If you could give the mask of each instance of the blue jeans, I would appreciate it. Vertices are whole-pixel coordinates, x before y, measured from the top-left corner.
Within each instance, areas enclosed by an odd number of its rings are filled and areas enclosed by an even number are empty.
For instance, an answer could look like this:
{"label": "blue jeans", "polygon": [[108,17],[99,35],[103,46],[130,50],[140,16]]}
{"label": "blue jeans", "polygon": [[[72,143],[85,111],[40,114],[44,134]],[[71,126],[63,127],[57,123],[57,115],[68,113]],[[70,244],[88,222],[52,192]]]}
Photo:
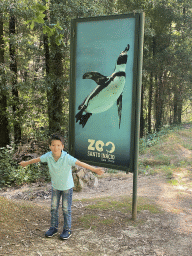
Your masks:
{"label": "blue jeans", "polygon": [[58,211],[59,207],[60,199],[62,196],[62,208],[64,220],[64,224],[63,229],[70,230],[71,228],[71,210],[72,200],[73,188],[70,189],[65,191],[55,190],[57,189],[52,188],[51,208],[51,227],[52,227],[58,228],[58,221],[59,215]]}

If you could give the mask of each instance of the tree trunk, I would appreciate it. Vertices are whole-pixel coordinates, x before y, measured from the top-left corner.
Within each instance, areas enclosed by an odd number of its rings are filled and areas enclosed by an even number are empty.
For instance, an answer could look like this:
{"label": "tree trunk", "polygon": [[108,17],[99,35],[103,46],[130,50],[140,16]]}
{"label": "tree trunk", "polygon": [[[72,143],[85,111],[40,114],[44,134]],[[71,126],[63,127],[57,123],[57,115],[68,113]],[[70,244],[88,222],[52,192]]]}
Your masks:
{"label": "tree trunk", "polygon": [[[48,111],[49,123],[49,133],[60,132],[63,118],[63,98],[62,100],[63,92],[63,62],[62,64],[63,57],[61,47],[56,44],[54,35],[50,38],[50,42],[46,35],[44,35],[44,42],[45,58],[46,66],[47,88]],[[50,12],[50,23],[52,24],[56,24],[56,21],[54,16],[52,12]],[[45,16],[44,20],[46,21],[48,20],[47,16]],[[59,4],[60,2],[61,1],[57,1],[53,3],[55,3]],[[52,1],[51,2],[51,6],[53,6]]]}
{"label": "tree trunk", "polygon": [[[46,76],[47,90],[48,112],[49,125],[49,129],[50,131],[50,126],[51,114],[50,114],[52,109],[51,104],[52,104],[51,101],[51,95],[49,83],[49,79],[47,78],[49,78],[50,68],[50,58],[49,41],[48,37],[45,33],[43,36],[44,51],[45,57],[45,62]],[[47,11],[44,12],[45,15],[44,20],[46,24],[48,20],[47,15]],[[43,3],[46,4],[46,2]]]}
{"label": "tree trunk", "polygon": [[173,107],[173,124],[177,124],[178,122],[178,118],[177,120],[178,115],[177,111],[178,113],[178,90],[177,86],[174,86],[174,92]]}
{"label": "tree trunk", "polygon": [[[15,47],[13,41],[14,40],[10,38],[10,49],[9,47],[10,55],[10,69],[13,73],[12,84],[13,105],[12,105],[14,120],[14,138],[15,144],[18,144],[21,140],[21,129],[19,119],[19,95],[17,87],[17,71],[16,52]],[[15,34],[15,27],[16,21],[15,16],[11,15],[10,17],[9,26],[9,30],[10,36],[16,35]]]}
{"label": "tree trunk", "polygon": [[182,82],[179,87],[179,90],[178,99],[179,97],[178,101],[178,105],[177,118],[178,124],[181,124],[182,110],[183,101],[182,96],[183,87]]}
{"label": "tree trunk", "polygon": [[3,15],[4,14],[0,13],[0,74],[1,78],[0,87],[0,147],[5,147],[5,146],[10,144],[9,134],[8,123],[8,119],[6,111],[7,111],[7,94],[4,67],[4,49],[3,30]]}
{"label": "tree trunk", "polygon": [[155,115],[156,121],[156,126],[155,124],[156,131],[159,131],[162,126],[163,109],[163,88],[162,75],[159,80],[159,82],[156,77],[156,93],[155,98],[156,100],[155,99],[156,108],[155,106],[156,111]]}
{"label": "tree trunk", "polygon": [[51,125],[52,115],[51,117],[52,109],[52,99],[51,101],[52,96],[50,95],[52,95],[51,90],[51,86],[49,86],[49,78],[50,68],[49,63],[50,59],[49,44],[48,36],[46,35],[45,34],[43,39],[44,41],[45,63],[46,69],[46,81],[48,86],[47,87],[47,91],[48,111],[49,127],[49,131],[51,131]]}
{"label": "tree trunk", "polygon": [[148,132],[149,134],[152,133],[151,120],[152,116],[151,112],[152,114],[152,103],[153,87],[153,74],[151,71],[150,78],[149,95],[148,108]]}
{"label": "tree trunk", "polygon": [[142,138],[144,135],[145,123],[144,114],[143,107],[144,93],[144,86],[142,86],[141,95],[141,106],[140,121],[140,137]]}

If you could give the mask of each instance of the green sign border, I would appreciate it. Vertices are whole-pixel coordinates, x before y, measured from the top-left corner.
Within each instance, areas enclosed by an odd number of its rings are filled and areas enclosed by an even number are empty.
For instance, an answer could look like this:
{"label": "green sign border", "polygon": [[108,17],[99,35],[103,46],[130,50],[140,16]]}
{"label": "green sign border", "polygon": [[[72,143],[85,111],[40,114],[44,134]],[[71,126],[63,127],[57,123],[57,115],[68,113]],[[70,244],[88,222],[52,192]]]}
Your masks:
{"label": "green sign border", "polygon": [[143,49],[144,31],[144,13],[134,13],[119,15],[104,16],[84,18],[72,19],[71,22],[71,34],[70,63],[70,83],[69,122],[69,153],[75,157],[75,110],[76,88],[76,76],[75,71],[76,65],[76,59],[77,31],[77,27],[78,23],[83,22],[97,21],[108,20],[120,19],[131,18],[135,18],[135,39],[134,52],[133,75],[132,102],[131,125],[130,160],[131,159],[129,167],[113,165],[113,164],[93,162],[94,161],[86,161],[83,159],[78,159],[93,165],[100,166],[107,168],[122,170],[128,172],[137,172],[137,167],[139,147],[139,138],[140,116],[141,95],[142,75]]}

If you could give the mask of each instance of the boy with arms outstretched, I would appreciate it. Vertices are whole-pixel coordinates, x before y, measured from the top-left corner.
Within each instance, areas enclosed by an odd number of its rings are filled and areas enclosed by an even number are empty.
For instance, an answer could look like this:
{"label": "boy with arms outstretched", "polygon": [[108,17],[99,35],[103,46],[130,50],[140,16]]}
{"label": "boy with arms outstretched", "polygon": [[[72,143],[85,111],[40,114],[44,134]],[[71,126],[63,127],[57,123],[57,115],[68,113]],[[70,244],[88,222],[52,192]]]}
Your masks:
{"label": "boy with arms outstretched", "polygon": [[46,162],[48,165],[49,171],[51,178],[52,187],[51,210],[51,226],[49,230],[45,234],[46,237],[51,237],[58,232],[58,211],[60,199],[62,196],[62,209],[64,218],[64,222],[63,231],[59,238],[64,239],[68,239],[71,235],[71,213],[72,197],[74,184],[72,175],[72,171],[71,167],[77,165],[90,170],[98,174],[98,175],[102,175],[104,172],[102,168],[96,168],[78,160],[70,155],[63,151],[64,147],[64,142],[62,137],[58,135],[52,135],[49,142],[49,147],[51,151],[45,154],[38,158],[33,159],[28,161],[23,161],[19,164],[24,167],[30,164],[41,162]]}

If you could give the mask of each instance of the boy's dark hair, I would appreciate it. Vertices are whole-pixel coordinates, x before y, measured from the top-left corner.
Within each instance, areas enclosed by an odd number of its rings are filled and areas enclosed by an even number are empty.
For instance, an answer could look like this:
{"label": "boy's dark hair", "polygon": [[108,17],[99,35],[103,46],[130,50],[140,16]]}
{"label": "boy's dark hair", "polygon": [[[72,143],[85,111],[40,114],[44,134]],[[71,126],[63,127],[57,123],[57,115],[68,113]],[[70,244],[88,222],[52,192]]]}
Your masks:
{"label": "boy's dark hair", "polygon": [[64,146],[64,141],[63,137],[59,134],[52,134],[49,139],[49,145],[51,145],[52,141],[55,140],[60,140]]}

